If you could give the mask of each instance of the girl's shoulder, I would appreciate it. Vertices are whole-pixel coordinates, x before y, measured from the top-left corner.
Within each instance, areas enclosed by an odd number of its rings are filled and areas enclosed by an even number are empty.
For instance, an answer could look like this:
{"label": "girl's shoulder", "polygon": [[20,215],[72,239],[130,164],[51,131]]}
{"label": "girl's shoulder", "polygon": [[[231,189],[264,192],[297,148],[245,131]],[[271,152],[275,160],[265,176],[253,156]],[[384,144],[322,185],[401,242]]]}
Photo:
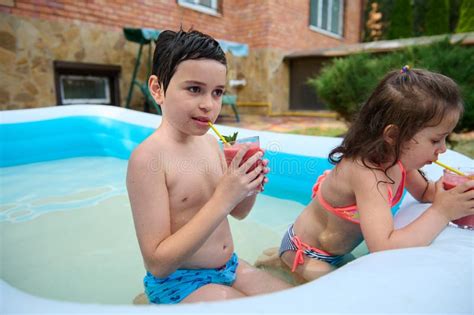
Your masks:
{"label": "girl's shoulder", "polygon": [[344,170],[344,172],[347,172],[357,174],[361,174],[370,173],[374,171],[375,170],[380,170],[380,168],[373,164],[368,162],[364,162],[364,161],[358,158],[356,159],[352,159],[344,158],[336,165],[335,169],[338,171],[339,170]]}
{"label": "girl's shoulder", "polygon": [[375,183],[386,177],[385,176],[384,171],[380,167],[369,162],[365,162],[360,159],[342,159],[335,168],[335,176],[346,181],[352,185],[364,185]]}

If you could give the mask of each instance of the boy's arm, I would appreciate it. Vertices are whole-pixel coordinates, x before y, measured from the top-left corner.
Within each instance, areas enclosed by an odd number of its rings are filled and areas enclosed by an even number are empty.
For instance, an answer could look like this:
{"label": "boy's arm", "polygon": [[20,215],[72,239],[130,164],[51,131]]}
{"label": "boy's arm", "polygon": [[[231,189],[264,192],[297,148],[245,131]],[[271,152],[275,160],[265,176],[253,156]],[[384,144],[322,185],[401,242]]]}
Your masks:
{"label": "boy's arm", "polygon": [[132,155],[129,161],[127,180],[127,187],[133,215],[137,237],[147,270],[157,277],[165,277],[176,270],[196,252],[225,218],[232,208],[232,204],[225,197],[223,193],[215,193],[212,197],[191,220],[171,235],[169,200],[164,168],[157,165],[158,161],[152,155],[137,149]]}
{"label": "boy's arm", "polygon": [[[230,214],[237,219],[241,220],[245,218],[250,212],[250,211],[253,207],[257,196],[257,194],[256,194],[246,198],[234,208]],[[262,169],[263,174],[267,174],[270,170],[267,166],[268,164],[268,160],[263,159],[261,163],[263,170]],[[262,182],[261,187],[261,191],[259,192],[263,191],[263,187],[266,183],[268,180],[265,176]]]}
{"label": "boy's arm", "polygon": [[[256,195],[252,195],[245,198],[238,204],[235,207],[230,214],[235,218],[241,220],[245,218],[250,212],[254,204],[256,199]],[[223,150],[216,146],[217,142],[215,138],[211,137],[211,142],[213,142],[216,150],[219,155],[221,166],[223,173],[225,173],[227,169],[227,165]]]}
{"label": "boy's arm", "polygon": [[256,198],[257,195],[254,195],[247,197],[240,202],[232,211],[230,214],[235,218],[241,220],[245,218],[250,212],[255,202]]}
{"label": "boy's arm", "polygon": [[406,188],[410,193],[417,201],[425,203],[429,202],[433,202],[434,198],[435,188],[435,183],[427,179],[421,171],[417,170],[407,171],[406,182]]}

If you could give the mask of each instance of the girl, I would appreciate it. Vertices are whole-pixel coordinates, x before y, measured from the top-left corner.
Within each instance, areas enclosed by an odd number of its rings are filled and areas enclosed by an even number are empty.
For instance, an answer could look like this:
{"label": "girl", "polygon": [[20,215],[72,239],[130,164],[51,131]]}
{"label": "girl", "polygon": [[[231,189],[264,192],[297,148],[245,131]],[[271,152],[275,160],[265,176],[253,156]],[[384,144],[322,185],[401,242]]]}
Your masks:
{"label": "girl", "polygon": [[[449,191],[443,189],[441,179],[435,183],[427,181],[419,170],[423,166],[437,160],[438,155],[446,151],[446,138],[455,127],[463,111],[463,106],[458,87],[453,80],[443,75],[406,66],[400,71],[393,71],[386,75],[361,109],[341,145],[330,151],[329,160],[337,166],[319,177],[313,188],[313,199],[284,234],[279,252],[282,261],[306,280],[312,280],[331,271],[341,260],[365,239],[369,251],[373,252],[391,249],[429,245],[449,221],[474,213],[474,189],[474,181],[469,181]],[[419,202],[432,202],[431,206],[417,219],[404,228],[394,229],[391,209],[401,198],[405,187]]]}

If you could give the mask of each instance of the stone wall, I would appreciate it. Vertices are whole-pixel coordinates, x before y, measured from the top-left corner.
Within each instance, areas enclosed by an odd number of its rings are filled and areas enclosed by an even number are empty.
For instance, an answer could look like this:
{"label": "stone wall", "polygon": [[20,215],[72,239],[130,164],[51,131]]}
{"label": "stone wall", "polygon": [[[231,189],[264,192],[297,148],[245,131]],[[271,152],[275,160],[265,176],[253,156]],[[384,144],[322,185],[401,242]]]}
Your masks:
{"label": "stone wall", "polygon": [[[114,65],[119,65],[122,69],[122,76],[120,80],[121,103],[124,104],[138,48],[137,44],[127,42],[121,32],[92,24],[78,21],[71,22],[53,21],[30,18],[21,18],[0,13],[0,109],[6,109],[50,106],[56,104],[53,61],[57,60],[64,61]],[[134,95],[133,104],[137,107],[143,102],[137,90]],[[146,74],[146,67],[142,66],[139,78],[144,79]]]}

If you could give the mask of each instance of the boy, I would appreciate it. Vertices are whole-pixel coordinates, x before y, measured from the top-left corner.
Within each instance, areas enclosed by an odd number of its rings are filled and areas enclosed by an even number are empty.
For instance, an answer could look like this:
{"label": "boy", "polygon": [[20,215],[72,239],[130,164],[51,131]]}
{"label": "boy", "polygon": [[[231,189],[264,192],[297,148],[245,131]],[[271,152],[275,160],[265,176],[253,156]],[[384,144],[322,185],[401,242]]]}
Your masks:
{"label": "boy", "polygon": [[290,287],[284,282],[279,280],[239,259],[233,251],[233,242],[227,218],[229,214],[240,219],[244,218],[250,211],[267,173],[266,161],[247,173],[253,164],[262,158],[262,152],[256,153],[239,167],[248,146],[241,150],[228,167],[215,138],[207,133],[209,127],[208,122],[214,122],[219,114],[225,86],[227,69],[225,56],[217,41],[197,31],[180,32],[163,31],[158,38],[154,54],[153,71],[148,83],[151,94],[163,110],[162,123],[156,131],[135,149],[129,161],[127,180],[127,185],[137,236],[147,272],[144,280],[145,290],[150,302],[163,304],[228,299],[275,291]]}

